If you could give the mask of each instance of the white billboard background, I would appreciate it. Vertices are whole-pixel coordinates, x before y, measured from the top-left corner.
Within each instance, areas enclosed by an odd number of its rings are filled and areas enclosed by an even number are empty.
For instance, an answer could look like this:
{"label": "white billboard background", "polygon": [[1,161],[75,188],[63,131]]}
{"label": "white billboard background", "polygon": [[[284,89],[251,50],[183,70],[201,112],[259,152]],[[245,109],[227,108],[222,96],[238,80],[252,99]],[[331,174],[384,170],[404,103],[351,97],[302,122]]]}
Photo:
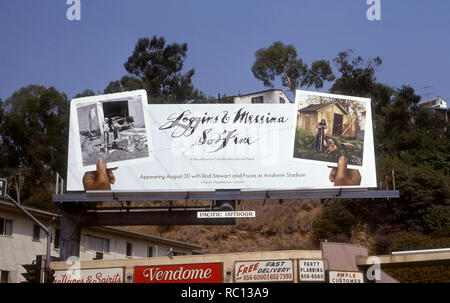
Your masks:
{"label": "white billboard background", "polygon": [[[171,104],[167,105],[147,105],[147,112],[143,114],[147,121],[151,155],[148,159],[118,162],[107,167],[119,167],[114,172],[116,183],[112,185],[112,190],[157,191],[183,190],[254,189],[334,188],[328,177],[330,173],[329,163],[325,162],[296,159],[292,156],[296,125],[297,104]],[[69,154],[67,191],[84,191],[82,180],[84,173],[90,169],[83,168],[79,153],[79,133],[77,127],[76,112],[72,107],[70,121]],[[362,166],[356,166],[362,177],[361,185],[353,187],[376,187],[375,164],[370,105],[370,99],[359,99],[366,104],[367,114],[365,121],[364,148],[364,161]],[[256,116],[276,118],[274,123],[255,123]],[[247,117],[247,124],[239,119],[235,117]],[[122,93],[122,97],[136,92]],[[308,93],[318,93],[301,91],[298,95]],[[114,94],[106,96],[114,99]]]}

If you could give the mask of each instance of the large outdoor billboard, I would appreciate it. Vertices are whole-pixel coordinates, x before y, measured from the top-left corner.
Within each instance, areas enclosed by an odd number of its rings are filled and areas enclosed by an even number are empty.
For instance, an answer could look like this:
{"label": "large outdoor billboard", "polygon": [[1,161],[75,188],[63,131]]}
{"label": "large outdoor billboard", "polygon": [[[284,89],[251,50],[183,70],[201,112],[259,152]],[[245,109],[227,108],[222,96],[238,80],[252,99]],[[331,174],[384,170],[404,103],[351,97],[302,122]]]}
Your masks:
{"label": "large outdoor billboard", "polygon": [[314,189],[346,186],[355,187],[376,187],[375,164],[370,99],[297,90],[295,104],[147,104],[146,91],[140,91],[73,99],[71,103],[67,190],[72,191],[104,189],[143,191],[238,189]]}

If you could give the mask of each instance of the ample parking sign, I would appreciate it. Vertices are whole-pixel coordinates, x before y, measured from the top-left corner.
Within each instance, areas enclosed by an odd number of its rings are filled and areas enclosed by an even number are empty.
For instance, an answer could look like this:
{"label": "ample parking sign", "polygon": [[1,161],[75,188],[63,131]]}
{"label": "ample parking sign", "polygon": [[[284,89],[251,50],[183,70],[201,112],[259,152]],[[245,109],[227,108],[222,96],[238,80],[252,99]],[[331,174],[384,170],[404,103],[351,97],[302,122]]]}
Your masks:
{"label": "ample parking sign", "polygon": [[364,277],[363,273],[359,272],[354,272],[334,271],[330,271],[329,274],[329,283],[364,283]]}
{"label": "ample parking sign", "polygon": [[7,185],[7,180],[5,179],[0,179],[0,198],[4,198],[6,197]]}

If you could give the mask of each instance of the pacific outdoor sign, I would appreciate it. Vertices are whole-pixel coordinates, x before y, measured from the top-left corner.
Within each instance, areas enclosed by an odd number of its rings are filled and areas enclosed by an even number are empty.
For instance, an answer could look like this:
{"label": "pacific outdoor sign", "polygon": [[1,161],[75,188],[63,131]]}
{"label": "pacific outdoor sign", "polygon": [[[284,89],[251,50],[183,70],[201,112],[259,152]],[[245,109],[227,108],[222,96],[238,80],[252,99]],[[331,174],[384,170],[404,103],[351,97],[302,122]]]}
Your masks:
{"label": "pacific outdoor sign", "polygon": [[124,268],[111,268],[89,269],[76,269],[60,270],[56,270],[54,275],[55,279],[53,283],[61,283],[65,284],[72,283],[123,283]]}
{"label": "pacific outdoor sign", "polygon": [[[108,168],[118,168],[113,171],[115,181],[110,190],[148,191],[238,189],[254,190],[263,189],[297,189],[334,188],[343,186],[358,187],[376,187],[376,181],[371,109],[370,99],[302,91],[296,91],[296,104],[148,104],[146,92],[142,90],[124,93],[73,99],[71,104],[67,187],[69,191],[104,189],[100,188],[87,188],[83,184],[83,177],[87,171],[96,171],[97,158],[105,158]],[[340,157],[341,171],[336,169]]]}
{"label": "pacific outdoor sign", "polygon": [[170,265],[162,265],[142,266],[134,268],[134,282],[137,283],[222,283],[222,263],[205,263],[203,264],[192,264]]}
{"label": "pacific outdoor sign", "polygon": [[323,260],[307,259],[299,259],[298,262],[299,282],[325,282],[325,269]]}
{"label": "pacific outdoor sign", "polygon": [[257,261],[235,262],[235,267],[234,271],[235,277],[235,282],[284,282],[293,281],[294,277],[293,272],[293,260],[268,260],[266,261]]}
{"label": "pacific outdoor sign", "polygon": [[197,218],[211,219],[218,218],[247,218],[256,217],[256,211],[201,211],[197,212]]}

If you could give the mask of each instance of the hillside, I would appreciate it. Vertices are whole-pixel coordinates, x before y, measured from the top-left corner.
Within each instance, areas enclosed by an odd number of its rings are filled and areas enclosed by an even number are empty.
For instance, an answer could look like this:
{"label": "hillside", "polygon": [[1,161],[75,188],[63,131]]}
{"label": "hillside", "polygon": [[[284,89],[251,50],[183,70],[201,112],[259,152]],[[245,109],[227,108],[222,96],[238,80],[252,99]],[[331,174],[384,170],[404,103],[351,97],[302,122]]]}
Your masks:
{"label": "hillside", "polygon": [[277,200],[269,200],[265,202],[261,200],[253,200],[243,201],[236,206],[237,210],[256,210],[256,218],[248,218],[236,219],[236,225],[230,226],[141,226],[125,227],[132,230],[197,244],[204,246],[204,252],[215,253],[224,253],[228,252],[297,249],[317,249],[319,245],[318,241],[313,238],[312,226],[315,219],[321,216],[322,210],[321,200],[316,199],[308,200],[285,200],[281,203]]}

